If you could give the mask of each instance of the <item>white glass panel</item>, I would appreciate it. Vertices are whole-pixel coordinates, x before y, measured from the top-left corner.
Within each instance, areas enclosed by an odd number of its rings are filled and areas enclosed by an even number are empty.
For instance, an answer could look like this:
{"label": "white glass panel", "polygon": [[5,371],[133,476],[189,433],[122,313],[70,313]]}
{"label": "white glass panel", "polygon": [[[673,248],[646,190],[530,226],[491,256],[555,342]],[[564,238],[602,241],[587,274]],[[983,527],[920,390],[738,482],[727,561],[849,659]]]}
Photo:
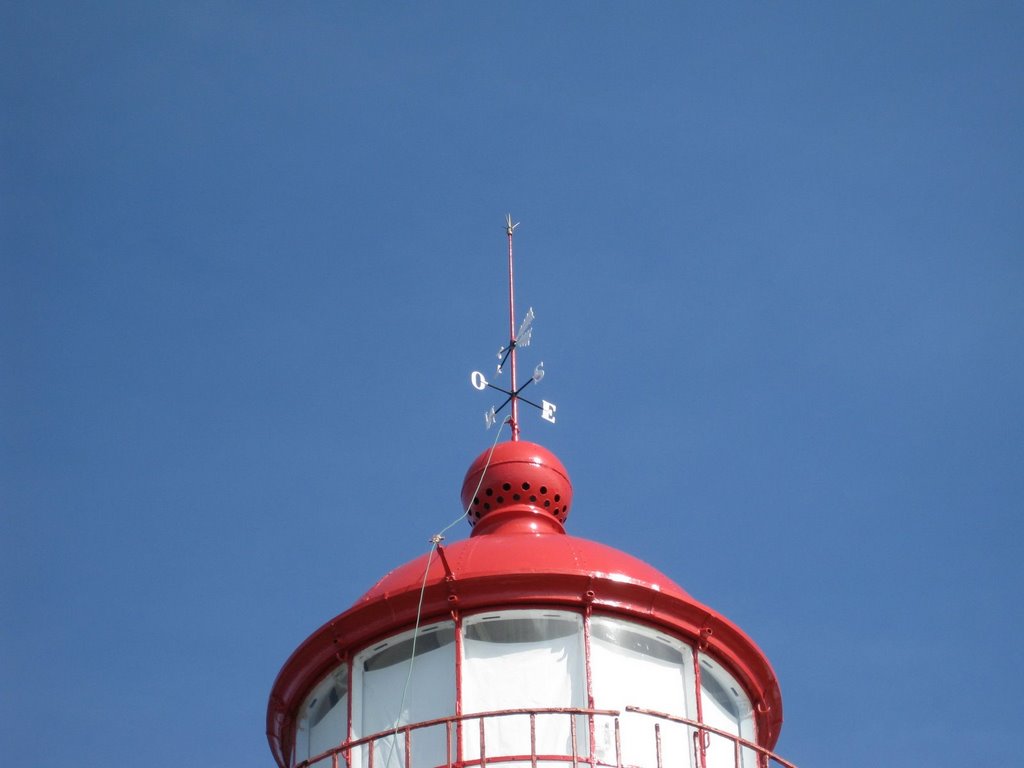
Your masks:
{"label": "white glass panel", "polygon": [[[701,677],[701,696],[703,723],[751,741],[754,739],[752,709],[748,698],[738,681],[720,665],[702,653],[700,657]],[[708,734],[706,768],[736,768],[735,742],[718,734]],[[740,768],[752,768],[757,765],[756,754],[748,748],[740,748]]]}
{"label": "white glass panel", "polygon": [[[455,697],[454,624],[446,622],[421,629],[414,639],[411,631],[378,644],[358,655],[354,664],[361,695],[354,700],[353,727],[360,737],[386,731],[399,726],[454,715]],[[444,765],[447,759],[446,731],[444,724],[411,731],[412,763],[417,766]],[[405,736],[400,730],[396,735],[382,737],[373,743],[375,768],[400,768],[405,765]],[[360,756],[364,766],[369,764],[365,748]]]}
{"label": "white glass panel", "polygon": [[[626,706],[634,706],[683,717],[687,715],[687,670],[692,664],[691,650],[688,646],[655,630],[625,621],[603,617],[593,617],[591,621],[591,673],[595,708],[620,710],[621,759],[625,765],[657,766],[655,723],[660,725],[663,765],[691,766],[692,730],[681,724],[625,711]],[[604,717],[596,719],[595,754],[603,762],[616,763],[614,719]]]}
{"label": "white glass panel", "polygon": [[[552,611],[507,611],[465,619],[464,626],[462,680],[463,714],[501,710],[587,706],[581,615]],[[485,753],[489,761],[502,756],[529,755],[531,750],[529,717],[524,714],[485,719]],[[536,716],[536,754],[568,756],[572,754],[571,716],[563,713]],[[479,759],[481,750],[478,720],[466,720],[463,732],[464,757],[469,760]],[[587,754],[587,730],[585,718],[577,717],[577,753]]]}
{"label": "white glass panel", "polygon": [[309,758],[308,749],[309,738],[308,729],[308,718],[302,717],[297,723],[292,765],[295,765]]}
{"label": "white glass panel", "polygon": [[348,737],[348,670],[347,666],[336,670],[318,684],[302,705],[299,716],[295,747],[295,762],[300,762],[339,745]]}

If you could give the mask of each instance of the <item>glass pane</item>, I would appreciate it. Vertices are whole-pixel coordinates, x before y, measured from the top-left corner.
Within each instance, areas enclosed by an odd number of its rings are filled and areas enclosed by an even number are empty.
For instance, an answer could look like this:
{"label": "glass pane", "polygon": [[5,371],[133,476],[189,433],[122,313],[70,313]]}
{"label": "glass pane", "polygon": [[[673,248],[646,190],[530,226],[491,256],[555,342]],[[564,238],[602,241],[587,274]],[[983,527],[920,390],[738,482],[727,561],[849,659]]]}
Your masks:
{"label": "glass pane", "polygon": [[[394,729],[401,726],[453,715],[455,710],[454,623],[447,622],[422,628],[414,639],[410,631],[368,649],[356,657],[356,669],[361,678],[361,696],[358,700],[359,715],[353,718],[359,725],[359,736],[365,736]],[[412,760],[415,765],[445,765],[448,754],[445,725],[412,730],[411,735]],[[400,729],[373,742],[375,768],[400,768],[405,765],[405,735]],[[363,749],[362,761],[365,766],[369,758]]]}
{"label": "glass pane", "polygon": [[301,707],[296,735],[295,752],[295,762],[302,761],[340,745],[348,736],[348,666],[343,666],[335,670],[317,685]]}
{"label": "glass pane", "polygon": [[[730,734],[752,741],[754,737],[752,709],[747,695],[736,679],[718,663],[704,654],[700,654],[701,680],[701,698],[703,722]],[[707,768],[736,768],[736,742],[719,734],[709,734],[707,740],[706,762]],[[748,748],[740,748],[740,768],[753,768],[757,765],[756,754]]]}
{"label": "glass pane", "polygon": [[[691,766],[692,729],[680,724],[646,715],[625,712],[627,705],[683,717],[687,716],[687,664],[691,658],[688,646],[653,629],[621,620],[594,616],[591,621],[591,671],[595,708],[619,710],[621,758],[626,765],[657,766],[655,723],[660,725],[663,765]],[[614,718],[597,718],[595,733],[595,753],[601,761],[616,764]]]}
{"label": "glass pane", "polygon": [[[468,618],[464,624],[462,679],[462,713],[551,708],[583,708],[587,705],[581,616],[565,612],[541,611],[508,611]],[[484,735],[485,755],[489,761],[511,756],[529,756],[531,752],[530,719],[525,713],[485,719]],[[537,755],[571,756],[572,752],[572,714],[545,714],[536,716],[534,737]],[[463,732],[464,757],[469,761],[482,756],[479,720],[467,720]],[[581,755],[588,754],[587,744],[588,730],[585,718],[576,717],[576,752]]]}

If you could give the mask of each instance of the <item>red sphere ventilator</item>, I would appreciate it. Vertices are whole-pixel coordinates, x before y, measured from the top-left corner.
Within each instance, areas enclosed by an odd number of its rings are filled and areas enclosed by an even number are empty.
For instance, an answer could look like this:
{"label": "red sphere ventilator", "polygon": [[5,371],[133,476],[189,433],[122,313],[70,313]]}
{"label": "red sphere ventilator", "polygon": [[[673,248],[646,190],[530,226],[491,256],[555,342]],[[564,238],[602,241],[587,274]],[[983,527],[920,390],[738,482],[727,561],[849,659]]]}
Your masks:
{"label": "red sphere ventilator", "polygon": [[563,524],[568,517],[572,500],[572,487],[566,469],[555,455],[540,445],[524,441],[502,442],[479,455],[470,466],[463,483],[461,495],[463,508],[469,510],[468,517],[474,535],[501,527],[504,532],[535,533],[554,530],[564,532]]}

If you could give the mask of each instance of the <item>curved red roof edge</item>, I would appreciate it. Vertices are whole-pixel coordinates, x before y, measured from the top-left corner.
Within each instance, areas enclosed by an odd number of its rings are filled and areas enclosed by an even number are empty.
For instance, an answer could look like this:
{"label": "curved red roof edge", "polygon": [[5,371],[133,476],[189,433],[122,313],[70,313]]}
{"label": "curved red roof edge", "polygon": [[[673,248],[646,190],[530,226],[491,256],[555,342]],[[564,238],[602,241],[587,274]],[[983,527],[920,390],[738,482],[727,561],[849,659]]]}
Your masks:
{"label": "curved red roof edge", "polygon": [[301,644],[283,666],[274,683],[267,711],[267,737],[276,760],[283,767],[287,765],[283,748],[293,737],[295,712],[308,692],[333,668],[369,644],[414,626],[428,558],[430,562],[420,615],[421,625],[444,618],[454,612],[547,606],[587,609],[641,620],[691,642],[726,665],[746,687],[754,703],[758,742],[770,750],[776,745],[782,721],[782,701],[777,679],[765,655],[741,629],[712,609],[696,601],[665,575],[637,558],[600,543],[552,532],[548,535],[515,533],[475,536],[443,548],[444,559],[436,551],[393,569],[347,610],[322,626]]}

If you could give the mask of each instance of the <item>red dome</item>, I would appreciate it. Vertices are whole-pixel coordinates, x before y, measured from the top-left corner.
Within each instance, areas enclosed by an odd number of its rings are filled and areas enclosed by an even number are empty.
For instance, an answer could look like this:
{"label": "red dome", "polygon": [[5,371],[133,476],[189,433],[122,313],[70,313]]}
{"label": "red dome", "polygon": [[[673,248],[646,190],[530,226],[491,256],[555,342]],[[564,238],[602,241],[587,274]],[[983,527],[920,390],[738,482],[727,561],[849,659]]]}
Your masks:
{"label": "red dome", "polygon": [[[482,484],[479,477],[491,451],[485,452],[472,464],[462,487],[466,508],[479,497],[476,488],[501,488],[504,499],[481,513],[471,538],[439,547],[387,573],[350,608],[312,634],[287,660],[275,682],[268,711],[268,736],[280,763],[284,765],[282,747],[294,725],[291,719],[310,689],[342,659],[383,638],[413,626],[419,616],[421,623],[436,620],[457,611],[463,614],[503,607],[560,606],[629,617],[657,626],[715,655],[742,681],[755,707],[759,741],[768,748],[775,746],[782,720],[781,696],[775,676],[764,654],[736,625],[694,599],[660,571],[638,559],[606,545],[566,535],[562,524],[573,496],[567,473],[554,455],[534,443],[510,442],[495,447]],[[543,485],[548,494],[537,499],[559,497],[559,513],[522,495]],[[520,490],[520,500],[510,499],[505,483]]]}
{"label": "red dome", "polygon": [[[445,560],[451,571],[452,580],[457,582],[502,577],[509,579],[530,579],[542,574],[545,578],[557,577],[557,583],[564,585],[566,579],[605,581],[631,585],[691,602],[692,598],[680,587],[658,570],[638,559],[604,544],[567,535],[552,535],[546,530],[531,536],[522,536],[518,530],[507,534],[500,531],[456,542],[444,548],[444,561],[437,555],[424,555],[386,574],[356,603],[356,607],[422,588],[427,559],[432,560],[426,581],[428,585],[440,583],[446,579]],[[505,594],[508,602],[518,602],[522,595]],[[577,600],[583,598],[583,593],[576,593]]]}
{"label": "red dome", "polygon": [[[474,527],[485,517],[494,519],[495,513],[510,509],[527,509],[537,515],[552,517],[561,526],[567,519],[572,499],[572,486],[565,468],[555,455],[540,445],[523,441],[510,441],[498,444],[478,456],[466,473],[461,492],[462,508],[468,511],[469,524]],[[474,534],[484,530],[482,525]]]}

